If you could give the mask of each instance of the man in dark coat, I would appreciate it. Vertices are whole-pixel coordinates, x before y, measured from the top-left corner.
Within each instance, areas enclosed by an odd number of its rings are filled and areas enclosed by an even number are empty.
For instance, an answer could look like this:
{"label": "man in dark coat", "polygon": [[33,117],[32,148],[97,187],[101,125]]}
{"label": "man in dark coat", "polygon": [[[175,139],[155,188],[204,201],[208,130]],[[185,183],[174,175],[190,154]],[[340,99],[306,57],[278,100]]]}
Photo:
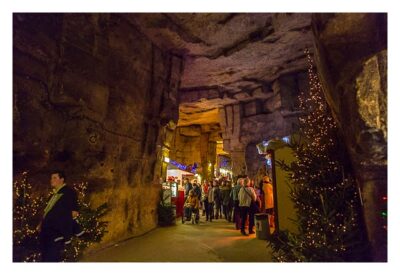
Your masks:
{"label": "man in dark coat", "polygon": [[188,196],[190,191],[193,187],[189,180],[186,178],[185,181],[186,182],[185,185],[185,201],[187,197]]}
{"label": "man in dark coat", "polygon": [[40,238],[42,258],[42,262],[58,262],[62,261],[62,252],[66,244],[70,244],[72,236],[77,230],[76,228],[77,224],[74,220],[78,215],[78,205],[76,192],[65,184],[65,176],[63,172],[59,171],[56,171],[51,174],[51,185],[54,189],[54,193],[48,202],[44,212],[43,218],[40,227]]}
{"label": "man in dark coat", "polygon": [[201,200],[201,189],[198,184],[197,181],[194,181],[193,186],[193,190],[195,195],[198,197],[199,201]]}

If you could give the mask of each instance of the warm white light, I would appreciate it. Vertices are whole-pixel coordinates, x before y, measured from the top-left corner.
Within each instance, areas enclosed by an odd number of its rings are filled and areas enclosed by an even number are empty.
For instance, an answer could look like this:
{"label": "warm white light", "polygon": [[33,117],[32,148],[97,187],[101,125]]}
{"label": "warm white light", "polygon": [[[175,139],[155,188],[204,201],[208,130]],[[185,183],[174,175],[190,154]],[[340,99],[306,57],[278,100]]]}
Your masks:
{"label": "warm white light", "polygon": [[201,183],[201,179],[203,179],[200,177],[202,176],[196,173],[194,176],[198,178],[198,182]]}
{"label": "warm white light", "polygon": [[167,163],[171,162],[170,161],[170,159],[168,157],[164,157],[164,161]]}
{"label": "warm white light", "polygon": [[224,174],[228,173],[228,170],[221,168],[220,169],[220,173]]}

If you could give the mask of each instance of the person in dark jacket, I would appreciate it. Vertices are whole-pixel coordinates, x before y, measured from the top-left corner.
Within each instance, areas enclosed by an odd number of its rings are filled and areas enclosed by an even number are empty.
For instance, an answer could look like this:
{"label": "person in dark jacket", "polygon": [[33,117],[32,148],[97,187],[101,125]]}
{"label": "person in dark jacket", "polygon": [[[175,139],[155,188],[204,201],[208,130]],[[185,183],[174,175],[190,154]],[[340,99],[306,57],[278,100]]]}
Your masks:
{"label": "person in dark jacket", "polygon": [[228,183],[224,181],[223,183],[222,181],[222,186],[220,190],[221,199],[223,212],[225,219],[230,222],[230,195],[231,189]]}
{"label": "person in dark jacket", "polygon": [[77,196],[75,191],[65,184],[65,176],[63,172],[59,171],[56,171],[51,174],[51,185],[54,189],[54,193],[48,202],[44,212],[43,218],[39,227],[40,229],[40,239],[42,259],[43,262],[58,262],[62,261],[62,251],[64,250],[64,246],[71,243],[72,234],[80,235],[84,232],[80,228],[78,223],[74,219],[79,215],[78,210]]}
{"label": "person in dark jacket", "polygon": [[243,178],[239,178],[236,183],[236,184],[231,190],[230,196],[233,202],[234,211],[233,214],[233,220],[235,224],[235,227],[238,231],[240,228],[241,221],[240,216],[240,211],[238,194],[240,190],[243,185],[244,180]]}
{"label": "person in dark jacket", "polygon": [[201,198],[201,189],[198,185],[197,181],[196,180],[193,184],[193,189],[192,189],[194,192],[195,196],[197,196],[200,202]]}
{"label": "person in dark jacket", "polygon": [[193,187],[189,180],[189,179],[186,178],[185,181],[185,201],[188,196],[191,189],[192,190]]}
{"label": "person in dark jacket", "polygon": [[214,217],[215,219],[222,218],[221,210],[222,206],[221,194],[218,181],[216,179],[215,182],[216,183],[213,188],[214,198],[214,209],[215,207]]}
{"label": "person in dark jacket", "polygon": [[203,216],[205,215],[206,217],[206,221],[208,221],[211,215],[210,214],[209,203],[208,199],[208,195],[209,189],[211,189],[208,182],[206,181],[204,181],[202,187],[202,197],[201,199],[203,206],[204,209]]}

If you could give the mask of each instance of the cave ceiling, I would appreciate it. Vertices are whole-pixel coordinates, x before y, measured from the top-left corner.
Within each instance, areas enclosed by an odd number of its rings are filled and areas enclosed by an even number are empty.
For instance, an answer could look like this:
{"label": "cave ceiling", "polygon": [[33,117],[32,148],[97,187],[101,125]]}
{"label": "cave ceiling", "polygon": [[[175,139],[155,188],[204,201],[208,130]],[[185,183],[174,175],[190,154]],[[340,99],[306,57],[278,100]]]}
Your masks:
{"label": "cave ceiling", "polygon": [[255,98],[268,99],[272,94],[272,83],[281,76],[307,70],[307,61],[304,52],[305,48],[312,48],[311,13],[276,14],[272,13],[187,13],[176,14],[166,13],[146,14],[130,14],[126,16],[129,21],[136,26],[159,47],[185,59],[180,86],[180,116],[178,125],[183,126],[194,124],[201,124],[214,123],[218,120],[218,111],[213,109],[227,105],[245,101],[250,101]]}

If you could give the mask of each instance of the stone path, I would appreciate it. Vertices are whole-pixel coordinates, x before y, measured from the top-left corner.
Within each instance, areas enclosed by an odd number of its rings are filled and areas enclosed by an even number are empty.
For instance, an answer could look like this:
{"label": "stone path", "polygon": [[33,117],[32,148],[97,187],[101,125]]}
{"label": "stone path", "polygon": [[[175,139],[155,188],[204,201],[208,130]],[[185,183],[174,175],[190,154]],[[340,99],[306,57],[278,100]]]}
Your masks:
{"label": "stone path", "polygon": [[234,230],[234,223],[229,223],[224,219],[215,220],[211,223],[205,221],[202,216],[200,222],[197,226],[190,223],[181,224],[181,220],[177,220],[176,226],[158,228],[143,236],[126,241],[112,247],[107,248],[85,257],[82,261],[87,262],[271,262],[271,254],[266,241],[257,239],[254,234],[247,237],[240,234],[240,231]]}

